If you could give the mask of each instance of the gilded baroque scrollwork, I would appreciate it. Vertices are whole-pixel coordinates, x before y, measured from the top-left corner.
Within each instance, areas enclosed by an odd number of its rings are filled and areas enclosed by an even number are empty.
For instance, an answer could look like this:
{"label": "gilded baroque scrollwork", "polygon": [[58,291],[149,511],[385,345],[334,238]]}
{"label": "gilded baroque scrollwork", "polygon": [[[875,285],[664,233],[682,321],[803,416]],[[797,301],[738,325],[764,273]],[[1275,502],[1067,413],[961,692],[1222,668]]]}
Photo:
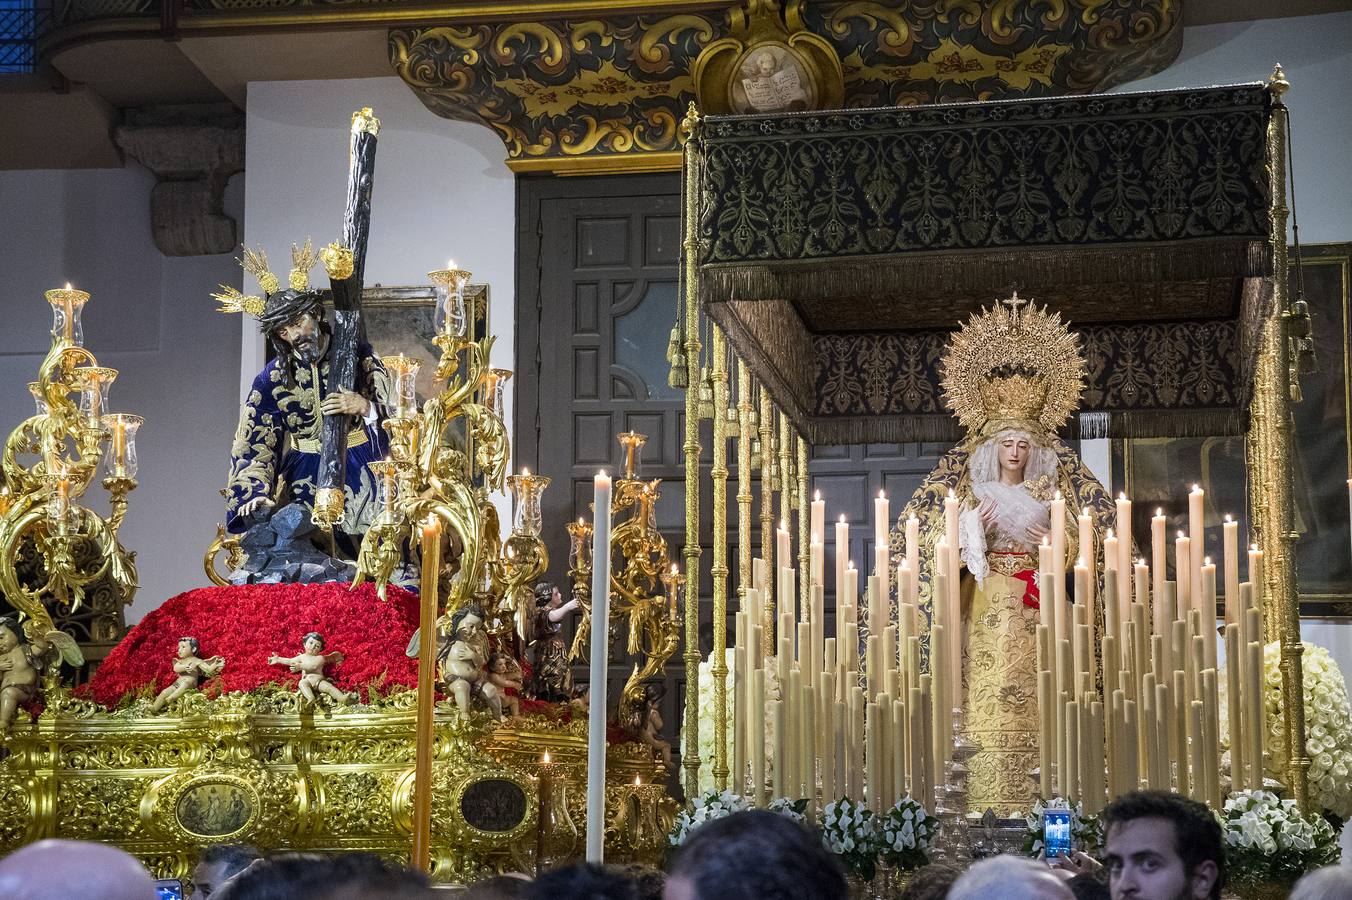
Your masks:
{"label": "gilded baroque scrollwork", "polygon": [[[729,2],[727,14],[696,12],[665,15],[643,12],[639,5],[595,18],[552,18],[545,14],[529,21],[394,27],[389,32],[389,55],[395,70],[431,110],[444,117],[481,123],[497,132],[507,146],[509,166],[561,170],[576,166],[676,169],[681,141],[678,126],[689,102],[695,99],[696,62],[704,51],[736,38],[736,21],[779,3]],[[792,0],[782,5],[798,44],[786,39],[763,74],[748,55],[748,78],[781,76],[774,91],[768,87],[757,96],[796,97],[793,82],[822,91],[826,106],[867,107],[1094,92],[1162,70],[1179,53],[1182,32],[1180,7],[1160,0],[1063,0],[1050,4],[952,2],[922,7],[856,0],[814,3]],[[720,96],[712,111],[754,111],[755,105],[736,107]],[[825,83],[808,74],[834,70]],[[733,77],[728,89],[736,93],[740,78]]]}

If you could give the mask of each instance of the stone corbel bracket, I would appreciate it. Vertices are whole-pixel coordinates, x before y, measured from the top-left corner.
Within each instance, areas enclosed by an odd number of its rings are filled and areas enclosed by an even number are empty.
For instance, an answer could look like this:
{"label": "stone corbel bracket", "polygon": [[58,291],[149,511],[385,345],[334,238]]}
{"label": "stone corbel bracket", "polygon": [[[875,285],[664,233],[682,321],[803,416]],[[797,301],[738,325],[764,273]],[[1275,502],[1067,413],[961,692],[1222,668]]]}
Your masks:
{"label": "stone corbel bracket", "polygon": [[223,210],[223,195],[229,178],[245,169],[245,123],[243,114],[228,106],[160,107],[128,110],[113,135],[117,146],[156,175],[158,181],[151,194],[151,219],[154,242],[165,256],[197,256],[232,252],[238,244],[237,223]]}

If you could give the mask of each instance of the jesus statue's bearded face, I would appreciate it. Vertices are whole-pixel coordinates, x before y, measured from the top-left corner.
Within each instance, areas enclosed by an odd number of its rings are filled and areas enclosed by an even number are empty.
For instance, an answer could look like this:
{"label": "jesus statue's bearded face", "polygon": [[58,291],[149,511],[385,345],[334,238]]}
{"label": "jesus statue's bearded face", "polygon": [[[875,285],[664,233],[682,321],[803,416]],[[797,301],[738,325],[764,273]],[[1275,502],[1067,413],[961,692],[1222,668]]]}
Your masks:
{"label": "jesus statue's bearded face", "polygon": [[1018,434],[1008,434],[1001,438],[997,446],[997,457],[1002,475],[1012,476],[1021,481],[1027,464],[1031,447],[1031,443],[1026,435]]}
{"label": "jesus statue's bearded face", "polygon": [[310,365],[318,361],[320,353],[320,331],[319,324],[315,316],[307,312],[298,316],[279,329],[277,334],[292,350],[303,364]]}

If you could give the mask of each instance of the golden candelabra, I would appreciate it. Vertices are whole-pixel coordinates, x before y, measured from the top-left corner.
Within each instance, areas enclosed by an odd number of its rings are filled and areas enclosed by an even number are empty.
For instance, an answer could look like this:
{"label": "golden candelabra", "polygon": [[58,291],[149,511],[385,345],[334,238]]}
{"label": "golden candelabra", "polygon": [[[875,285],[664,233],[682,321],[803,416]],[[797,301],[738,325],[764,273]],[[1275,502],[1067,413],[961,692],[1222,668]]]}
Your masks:
{"label": "golden candelabra", "polygon": [[[134,556],[117,541],[130,493],[137,485],[136,435],[143,421],[139,416],[107,413],[108,393],[118,371],[99,366],[93,354],[83,346],[82,311],[91,295],[68,286],[45,292],[54,316],[51,347],[40,367],[38,380],[28,385],[36,404],[35,413],[11,432],[3,452],[3,485],[0,489],[0,592],[26,619],[22,630],[39,649],[56,647],[71,664],[82,664],[82,655],[70,637],[56,630],[49,607],[74,612],[85,602],[86,591],[99,582],[111,581],[123,604],[130,603],[138,584]],[[110,513],[104,518],[79,502],[101,474],[100,484],[109,493]],[[40,561],[36,568],[20,565],[29,555]]]}
{"label": "golden candelabra", "polygon": [[[442,353],[435,374],[440,391],[418,407],[414,385],[420,362],[402,355],[381,359],[393,382],[393,415],[383,423],[391,441],[389,459],[369,464],[380,488],[381,513],[364,537],[358,556],[354,587],[369,579],[375,582],[382,597],[404,554],[413,526],[431,516],[443,522],[460,554],[448,554],[451,568],[446,608],[448,613],[471,601],[481,603],[491,627],[500,633],[512,628],[507,613],[515,612],[521,587],[546,567],[548,558],[538,537],[538,500],[548,480],[527,475],[513,476],[513,491],[521,498],[529,495],[535,505],[534,534],[511,534],[505,556],[496,512],[488,493],[503,490],[509,446],[503,415],[503,385],[511,373],[490,366],[489,359],[495,337],[467,335],[469,319],[463,291],[471,273],[453,266],[428,273],[436,288],[435,343]],[[456,448],[453,433],[463,426],[463,445]]]}
{"label": "golden candelabra", "polygon": [[[642,434],[626,432],[617,436],[624,450],[624,476],[615,481],[610,513],[617,524],[612,533],[612,546],[620,553],[620,563],[612,569],[610,584],[614,614],[627,622],[626,652],[638,658],[621,694],[617,719],[621,725],[637,731],[648,708],[644,682],[660,673],[680,643],[681,600],[685,580],[669,557],[666,541],[656,526],[655,505],[660,496],[661,479],[643,480],[639,475],[642,448],[648,439]],[[581,520],[568,526],[572,544],[569,575],[583,615],[570,650],[570,661],[581,656],[582,649],[591,638],[591,526]]]}

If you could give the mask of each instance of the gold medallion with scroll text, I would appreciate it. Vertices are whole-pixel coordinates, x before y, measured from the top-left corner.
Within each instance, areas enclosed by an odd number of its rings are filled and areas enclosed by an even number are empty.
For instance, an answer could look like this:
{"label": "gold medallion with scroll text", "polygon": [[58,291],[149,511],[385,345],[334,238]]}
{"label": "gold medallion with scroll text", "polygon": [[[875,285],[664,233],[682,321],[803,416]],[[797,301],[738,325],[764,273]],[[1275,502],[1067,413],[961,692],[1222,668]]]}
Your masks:
{"label": "gold medallion with scroll text", "polygon": [[697,99],[703,114],[764,114],[802,110],[833,109],[843,107],[844,87],[843,71],[838,55],[829,41],[805,29],[801,14],[802,0],[789,0],[781,16],[779,0],[747,0],[746,6],[730,9],[731,35],[709,44],[697,58],[693,71]]}

